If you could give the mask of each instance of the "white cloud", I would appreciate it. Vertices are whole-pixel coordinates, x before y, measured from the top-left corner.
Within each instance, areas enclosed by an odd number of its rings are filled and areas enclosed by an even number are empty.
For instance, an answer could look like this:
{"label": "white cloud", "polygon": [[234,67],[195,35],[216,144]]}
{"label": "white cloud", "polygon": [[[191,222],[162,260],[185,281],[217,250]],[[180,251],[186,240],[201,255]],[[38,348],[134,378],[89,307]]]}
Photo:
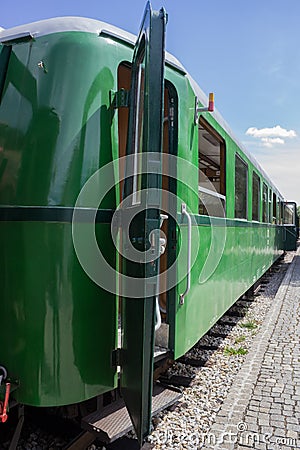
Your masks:
{"label": "white cloud", "polygon": [[250,135],[257,138],[267,138],[272,137],[289,138],[293,138],[297,136],[296,132],[293,130],[287,130],[283,128],[279,125],[276,126],[271,128],[264,128],[258,129],[255,127],[251,127],[246,131],[246,135]]}
{"label": "white cloud", "polygon": [[275,144],[279,144],[281,145],[285,143],[284,139],[280,138],[262,137],[261,140],[264,146],[267,147],[271,148]]}
{"label": "white cloud", "polygon": [[272,181],[287,200],[296,201],[300,206],[300,187],[299,164],[299,158],[300,138],[294,138],[296,139],[287,140],[284,147],[280,144],[271,144],[273,147],[270,152],[270,147],[266,147],[262,142],[259,146],[254,142],[247,141],[247,147],[252,150],[250,151],[261,165]]}
{"label": "white cloud", "polygon": [[246,135],[251,136],[257,139],[260,139],[261,145],[265,147],[271,148],[277,145],[281,145],[285,144],[285,139],[287,138],[292,139],[290,138],[295,138],[298,136],[294,130],[289,130],[282,128],[279,124],[271,128],[263,128],[259,129],[255,127],[251,127],[246,130]]}
{"label": "white cloud", "polygon": [[0,26],[0,32],[4,30],[5,29]]}
{"label": "white cloud", "polygon": [[300,183],[298,157],[298,148],[288,148],[288,155],[280,153],[279,151],[274,154],[274,152],[265,151],[265,153],[254,155],[267,173],[275,185],[287,200],[296,201],[300,206]]}

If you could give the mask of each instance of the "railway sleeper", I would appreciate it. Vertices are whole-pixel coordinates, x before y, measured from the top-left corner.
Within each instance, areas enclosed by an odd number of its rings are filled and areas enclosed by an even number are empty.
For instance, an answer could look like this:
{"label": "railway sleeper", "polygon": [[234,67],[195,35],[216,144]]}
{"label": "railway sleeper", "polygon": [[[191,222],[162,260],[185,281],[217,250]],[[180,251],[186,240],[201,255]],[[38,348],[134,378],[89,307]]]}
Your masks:
{"label": "railway sleeper", "polygon": [[197,346],[197,350],[208,351],[215,351],[219,349],[219,345],[213,345],[215,344],[210,345],[200,344]]}
{"label": "railway sleeper", "polygon": [[184,375],[169,375],[171,376],[165,375],[167,376],[161,376],[160,379],[161,384],[170,387],[168,388],[185,387],[189,387],[195,377],[195,375],[190,376]]}
{"label": "railway sleeper", "polygon": [[209,331],[208,333],[210,337],[219,338],[225,339],[228,336],[229,332],[225,331],[224,332],[220,331]]}
{"label": "railway sleeper", "polygon": [[191,358],[184,356],[180,358],[179,357],[178,362],[185,365],[189,365],[192,367],[202,367],[206,365],[207,360],[199,357],[197,358]]}
{"label": "railway sleeper", "polygon": [[246,309],[241,307],[239,310],[238,307],[234,307],[236,308],[231,309],[226,312],[227,315],[233,318],[235,318],[239,320],[242,317],[244,317],[247,311]]}
{"label": "railway sleeper", "polygon": [[240,321],[241,317],[233,316],[228,316],[227,313],[219,320],[219,323],[222,325],[226,325],[232,327],[233,327]]}

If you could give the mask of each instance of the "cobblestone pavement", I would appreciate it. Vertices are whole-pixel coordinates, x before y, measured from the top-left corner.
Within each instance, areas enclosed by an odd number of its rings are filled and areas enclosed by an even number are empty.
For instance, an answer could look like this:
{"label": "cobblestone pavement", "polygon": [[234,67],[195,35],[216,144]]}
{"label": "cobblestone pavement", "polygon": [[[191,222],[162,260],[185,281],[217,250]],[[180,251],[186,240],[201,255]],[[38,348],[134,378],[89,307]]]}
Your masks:
{"label": "cobblestone pavement", "polygon": [[270,311],[253,343],[252,347],[244,364],[236,378],[222,407],[208,435],[205,448],[218,449],[245,449],[249,448],[273,450],[290,449],[300,449],[300,247],[299,247],[277,293]]}

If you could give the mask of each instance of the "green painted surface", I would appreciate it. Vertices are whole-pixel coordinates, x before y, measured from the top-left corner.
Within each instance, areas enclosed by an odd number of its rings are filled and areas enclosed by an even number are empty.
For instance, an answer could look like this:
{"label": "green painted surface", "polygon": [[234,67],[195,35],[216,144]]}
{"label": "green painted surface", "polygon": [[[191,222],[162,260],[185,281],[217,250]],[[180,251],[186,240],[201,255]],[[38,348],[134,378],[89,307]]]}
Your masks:
{"label": "green painted surface", "polygon": [[284,244],[284,249],[287,251],[296,251],[297,247],[298,233],[297,227],[294,225],[286,225],[284,226],[285,230],[284,235],[285,239]]}
{"label": "green painted surface", "polygon": [[[73,403],[96,395],[115,385],[114,373],[110,366],[110,350],[115,344],[115,306],[112,298],[90,281],[80,266],[74,253],[70,224],[28,223],[1,223],[0,243],[1,247],[1,265],[4,269],[1,273],[1,326],[6,338],[7,345],[1,346],[0,359],[4,361],[11,377],[20,379],[20,387],[16,393],[18,400],[27,404],[46,406]],[[101,225],[101,235],[107,235],[108,225]]]}
{"label": "green painted surface", "polygon": [[[198,255],[192,270],[192,289],[186,298],[183,306],[177,305],[176,321],[175,354],[176,358],[182,355],[198,341],[237,299],[249,289],[263,274],[281,254],[280,247],[282,243],[281,236],[282,230],[278,227],[252,228],[250,224],[249,227],[226,227],[226,244],[220,261],[216,269],[205,283],[201,283],[200,277],[208,252],[211,242],[211,227],[199,226],[200,240],[200,246]],[[185,280],[179,286],[178,293],[183,292],[185,285]],[[186,241],[186,227],[182,227],[183,234],[182,241]],[[220,226],[218,231],[222,240],[223,231]],[[273,245],[278,249],[274,251]]]}
{"label": "green painted surface", "polygon": [[[198,216],[198,205],[197,190],[198,178],[191,179],[191,175],[187,174],[192,189],[187,189],[185,183],[177,182],[177,196],[186,203],[198,226],[193,226],[193,242],[196,243],[197,227],[200,237],[200,246],[195,258],[191,273],[191,289],[185,300],[184,306],[179,305],[179,295],[185,290],[186,277],[177,287],[175,298],[174,343],[174,353],[176,358],[182,355],[197,342],[238,298],[252,286],[282,253],[283,245],[283,232],[282,227],[269,224],[262,224],[245,220],[238,220],[234,218],[235,205],[234,203],[235,175],[234,165],[236,152],[241,155],[248,165],[248,218],[252,217],[252,174],[254,166],[233,141],[211,115],[205,113],[205,118],[215,129],[225,141],[226,151],[226,219],[216,219],[215,234],[216,249],[220,256],[220,262],[216,264],[214,259],[210,261],[211,268],[206,265],[205,270],[211,269],[211,274],[206,281],[202,282],[200,277],[211,246],[211,228],[209,224],[209,218],[205,216]],[[182,76],[180,81],[171,75],[171,79],[178,90],[179,102],[179,109],[187,112],[180,116],[179,131],[178,155],[198,167],[198,135],[197,126],[193,125],[194,103],[194,94],[186,81]],[[180,225],[178,232],[179,246],[182,245],[183,251],[187,252],[187,229],[186,225]],[[177,268],[179,276],[186,268],[181,266]],[[181,203],[178,202],[177,212],[180,216]],[[262,198],[261,196],[260,216],[262,212]],[[223,243],[224,233],[226,234],[224,248]],[[191,251],[196,251],[194,244]],[[264,177],[260,174],[262,183]]]}
{"label": "green painted surface", "polygon": [[[116,72],[119,62],[132,52],[125,48],[121,54],[118,45],[107,45],[106,41],[94,34],[77,32],[53,34],[13,46],[0,107],[0,205],[25,206],[73,206],[82,186],[93,172],[117,155],[117,144],[111,141],[118,131],[116,125],[112,126],[112,113],[109,102],[109,91],[117,88]],[[9,375],[20,380],[20,389],[16,392],[17,400],[25,404],[46,406],[75,403],[116,387],[116,371],[111,366],[111,352],[116,346],[117,316],[115,296],[103,291],[90,280],[79,265],[72,244],[71,223],[0,222],[1,262],[1,280],[0,325],[7,345],[1,345],[0,360],[8,369]],[[115,255],[108,225],[97,225],[101,250],[115,267]],[[112,191],[104,200],[101,206],[114,209],[116,193]]]}

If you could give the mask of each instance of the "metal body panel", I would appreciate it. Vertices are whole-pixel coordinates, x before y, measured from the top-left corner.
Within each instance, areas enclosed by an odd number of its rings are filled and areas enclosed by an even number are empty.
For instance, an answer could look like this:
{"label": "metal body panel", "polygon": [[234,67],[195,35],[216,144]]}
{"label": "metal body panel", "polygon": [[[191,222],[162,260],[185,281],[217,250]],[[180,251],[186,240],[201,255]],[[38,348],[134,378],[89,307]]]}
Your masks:
{"label": "metal body panel", "polygon": [[[199,280],[203,267],[205,263],[211,243],[211,227],[198,225],[201,240],[198,257],[191,271],[192,283],[191,291],[187,297],[184,306],[177,306],[175,344],[175,358],[180,357],[189,349],[209,330],[234,302],[248,290],[266,271],[282,253],[282,227],[259,227],[241,226],[237,223],[235,227],[230,226],[226,227],[226,244],[222,253],[222,257],[216,269],[208,280],[202,284]],[[221,240],[224,230],[219,224]],[[185,239],[186,230],[183,230],[183,242]],[[227,222],[223,220],[223,227]],[[184,281],[180,286],[184,287]]]}
{"label": "metal body panel", "polygon": [[[20,387],[16,392],[16,399],[23,403],[36,406],[55,406],[78,402],[97,395],[114,387],[116,383],[114,370],[111,366],[111,350],[115,345],[115,333],[116,314],[114,299],[95,284],[91,282],[78,263],[73,247],[71,231],[71,224],[19,222],[0,222],[1,265],[4,269],[1,273],[2,296],[1,303],[1,326],[6,339],[6,345],[1,345],[0,360],[4,361],[10,376],[20,381]],[[100,235],[108,238],[110,229],[108,225],[98,225]]]}
{"label": "metal body panel", "polygon": [[284,226],[285,230],[285,242],[284,249],[287,251],[296,251],[297,249],[298,231],[296,225],[286,225]]}
{"label": "metal body panel", "polygon": [[[30,222],[30,207],[43,210],[52,207],[73,206],[82,186],[92,173],[107,162],[112,160],[117,149],[112,140],[115,130],[111,127],[112,117],[110,106],[109,91],[116,88],[116,71],[121,58],[133,54],[129,48],[118,54],[118,46],[92,34],[76,32],[56,34],[13,45],[0,106],[0,165],[1,169],[0,192],[0,205],[17,208],[26,207],[26,219],[12,222],[1,219],[1,280],[0,325],[6,338],[5,345],[1,346],[0,357],[11,375],[20,381],[20,388],[16,393],[17,400],[28,405],[52,406],[78,402],[114,388],[117,382],[116,370],[111,365],[111,351],[116,347],[117,331],[116,295],[104,291],[90,280],[78,263],[73,247],[70,221],[59,219]],[[116,261],[109,225],[99,224],[96,228],[101,249],[113,267]],[[101,206],[115,210],[115,194],[113,190],[104,200]]]}
{"label": "metal body panel", "polygon": [[[252,186],[250,182],[252,173],[255,169],[270,187],[269,180],[256,162],[237,145],[237,141],[233,139],[231,134],[216,114],[206,114],[205,118],[208,122],[224,140],[226,151],[226,215],[227,219],[214,219],[215,225],[216,260],[219,252],[221,256],[219,263],[205,282],[199,280],[210,249],[212,228],[208,217],[198,215],[198,198],[196,194],[198,186],[198,177],[192,170],[188,171],[184,164],[182,171],[178,166],[177,196],[180,200],[177,205],[178,223],[177,233],[178,239],[178,252],[181,245],[183,253],[187,254],[187,225],[180,216],[180,210],[182,201],[186,203],[188,210],[194,219],[192,232],[193,238],[193,246],[196,246],[198,234],[200,241],[200,246],[195,257],[191,273],[191,290],[185,299],[184,304],[180,306],[180,294],[185,291],[186,277],[176,286],[174,348],[175,358],[181,356],[197,342],[240,296],[249,289],[283,252],[283,227],[270,224],[257,223],[246,220],[239,220],[234,218],[235,206],[234,201],[235,197],[234,160],[236,152],[241,155],[248,165],[249,174],[248,179],[248,216],[252,215]],[[176,87],[180,101],[179,110],[187,112],[180,116],[179,127],[178,156],[198,168],[198,133],[197,124],[193,129],[193,112],[194,92],[195,86],[189,84],[190,79],[170,74],[170,79]],[[189,188],[181,181],[186,177]],[[181,267],[178,267],[179,280]]]}

